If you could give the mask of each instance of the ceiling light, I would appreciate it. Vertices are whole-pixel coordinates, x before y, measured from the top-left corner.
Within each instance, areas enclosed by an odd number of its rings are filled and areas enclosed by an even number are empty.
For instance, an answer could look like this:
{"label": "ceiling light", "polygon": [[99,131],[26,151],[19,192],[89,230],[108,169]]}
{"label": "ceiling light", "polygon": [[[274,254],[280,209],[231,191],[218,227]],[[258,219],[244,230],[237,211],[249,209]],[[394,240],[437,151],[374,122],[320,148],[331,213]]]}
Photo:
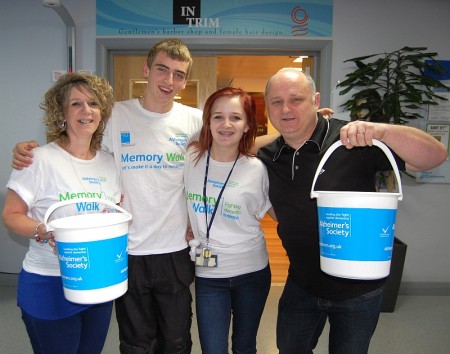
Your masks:
{"label": "ceiling light", "polygon": [[292,61],[297,63],[301,63],[304,61],[302,60],[309,57],[307,56],[299,56],[297,57]]}

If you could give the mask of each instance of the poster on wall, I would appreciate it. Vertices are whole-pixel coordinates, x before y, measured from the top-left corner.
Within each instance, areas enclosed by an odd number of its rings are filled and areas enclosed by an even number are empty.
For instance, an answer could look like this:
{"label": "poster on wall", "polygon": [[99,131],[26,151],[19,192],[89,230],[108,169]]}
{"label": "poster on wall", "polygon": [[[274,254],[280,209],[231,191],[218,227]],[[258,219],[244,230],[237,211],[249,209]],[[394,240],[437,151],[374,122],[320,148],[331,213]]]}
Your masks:
{"label": "poster on wall", "polygon": [[449,150],[449,137],[450,125],[448,124],[427,124],[426,132],[442,143],[446,146],[447,150]]}
{"label": "poster on wall", "polygon": [[228,1],[194,0],[96,0],[96,30],[97,36],[132,37],[148,36],[171,37],[197,36],[248,37],[332,37],[333,0],[309,0],[301,1],[285,0],[281,2],[276,0],[250,0]]}
{"label": "poster on wall", "polygon": [[[450,183],[450,162],[448,158],[444,163],[437,167],[428,171],[418,172],[416,176],[416,181],[419,182],[446,183]],[[426,131],[435,138],[446,146],[447,151],[450,152],[449,148],[450,144],[450,124],[436,124],[428,123],[426,127]]]}
{"label": "poster on wall", "polygon": [[[426,132],[442,143],[450,154],[450,91],[444,88],[442,89],[435,89],[434,92],[440,96],[445,98],[448,100],[440,100],[438,105],[429,105],[428,112],[428,117],[426,125]],[[450,162],[448,158],[445,162],[436,168],[416,174],[416,181],[419,182],[444,183],[450,183]],[[448,87],[450,87],[450,61],[438,61],[447,72],[440,75],[438,75],[430,71],[425,71],[425,74],[439,80]]]}
{"label": "poster on wall", "polygon": [[[429,107],[428,118],[429,121],[433,121],[446,122],[450,123],[450,92],[441,90],[437,91],[435,89],[435,93],[442,97],[446,98],[448,101],[440,100],[438,105],[432,105]],[[450,87],[450,81],[443,81],[443,83]]]}

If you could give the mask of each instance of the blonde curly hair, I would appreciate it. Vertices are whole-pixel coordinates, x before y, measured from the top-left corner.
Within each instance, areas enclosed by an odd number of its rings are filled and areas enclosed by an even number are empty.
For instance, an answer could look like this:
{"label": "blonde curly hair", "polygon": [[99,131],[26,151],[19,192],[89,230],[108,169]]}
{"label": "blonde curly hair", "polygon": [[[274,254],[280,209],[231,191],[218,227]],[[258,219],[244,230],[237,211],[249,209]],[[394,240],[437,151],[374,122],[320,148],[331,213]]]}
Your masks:
{"label": "blonde curly hair", "polygon": [[75,87],[81,90],[89,92],[97,103],[100,109],[101,115],[101,121],[91,140],[90,147],[92,151],[100,150],[104,130],[107,122],[109,120],[115,101],[113,94],[113,90],[108,81],[98,76],[75,73],[62,75],[59,80],[46,92],[43,100],[40,104],[40,108],[44,110],[45,116],[43,121],[47,128],[47,143],[52,142],[58,143],[62,146],[67,146],[70,142],[66,130],[65,123],[71,89]]}

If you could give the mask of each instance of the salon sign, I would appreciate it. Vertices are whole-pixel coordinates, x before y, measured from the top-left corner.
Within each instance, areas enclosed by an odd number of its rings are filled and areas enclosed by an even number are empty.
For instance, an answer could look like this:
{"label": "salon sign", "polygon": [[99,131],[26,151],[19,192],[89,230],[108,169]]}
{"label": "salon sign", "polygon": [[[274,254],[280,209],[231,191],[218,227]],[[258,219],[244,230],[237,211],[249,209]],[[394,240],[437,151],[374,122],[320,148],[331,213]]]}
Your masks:
{"label": "salon sign", "polygon": [[333,0],[279,1],[273,0],[231,0],[225,1],[199,0],[96,0],[96,30],[97,36],[132,37],[158,36],[163,37],[203,36],[208,37],[305,37],[319,38],[332,37]]}

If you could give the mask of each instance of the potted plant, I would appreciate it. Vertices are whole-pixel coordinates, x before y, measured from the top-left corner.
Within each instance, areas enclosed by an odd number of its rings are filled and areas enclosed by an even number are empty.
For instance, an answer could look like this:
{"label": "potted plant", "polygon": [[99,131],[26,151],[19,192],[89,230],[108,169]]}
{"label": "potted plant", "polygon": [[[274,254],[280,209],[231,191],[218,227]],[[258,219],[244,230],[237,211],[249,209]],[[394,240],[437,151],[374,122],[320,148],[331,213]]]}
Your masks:
{"label": "potted plant", "polygon": [[[339,95],[345,95],[352,90],[360,88],[352,97],[340,106],[349,111],[352,120],[363,119],[370,121],[397,124],[405,124],[411,119],[422,118],[422,110],[425,105],[438,105],[440,99],[447,100],[435,93],[439,89],[450,89],[439,80],[424,73],[428,71],[438,76],[447,72],[434,58],[438,54],[426,52],[427,48],[423,47],[406,47],[387,53],[379,53],[348,59],[343,63],[352,62],[356,65],[356,70],[347,74],[346,79],[336,86],[343,88]],[[390,273],[385,286],[381,312],[394,312],[406,255],[407,245],[395,236],[394,241]],[[376,189],[383,188],[391,192],[395,187],[393,174],[380,171],[376,177]]]}
{"label": "potted plant", "polygon": [[[434,58],[438,53],[426,52],[426,47],[406,47],[387,53],[381,53],[368,55],[345,60],[344,63],[353,62],[358,69],[347,74],[345,79],[336,86],[344,89],[338,93],[342,95],[346,94],[351,90],[360,88],[364,90],[371,89],[376,90],[380,96],[380,107],[371,107],[375,109],[379,109],[383,112],[384,122],[396,124],[405,124],[411,119],[421,118],[424,105],[437,105],[441,99],[446,100],[443,96],[437,95],[435,89],[450,89],[439,80],[424,73],[428,71],[440,76],[447,71]],[[361,97],[361,92],[356,92],[351,98],[341,105],[347,110],[351,110],[351,117],[361,108],[359,104]]]}

